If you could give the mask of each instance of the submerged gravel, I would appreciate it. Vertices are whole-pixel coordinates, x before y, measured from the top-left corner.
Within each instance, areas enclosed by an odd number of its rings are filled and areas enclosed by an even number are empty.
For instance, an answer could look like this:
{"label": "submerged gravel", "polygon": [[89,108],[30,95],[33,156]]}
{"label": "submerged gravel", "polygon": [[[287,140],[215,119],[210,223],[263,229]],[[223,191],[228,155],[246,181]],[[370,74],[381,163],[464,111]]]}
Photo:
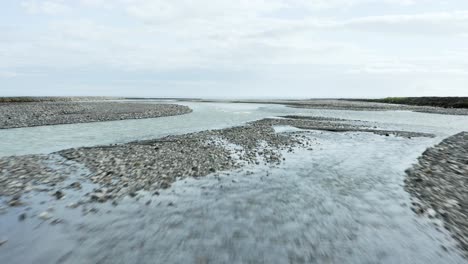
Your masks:
{"label": "submerged gravel", "polygon": [[239,167],[244,164],[261,162],[277,164],[282,158],[279,151],[283,149],[290,149],[294,146],[304,144],[299,135],[291,135],[277,134],[271,126],[248,124],[250,125],[219,130],[211,130],[178,136],[170,136],[159,139],[113,146],[73,149],[59,152],[59,154],[73,161],[84,164],[94,173],[90,178],[93,183],[98,184],[106,189],[106,197],[100,200],[104,201],[110,198],[119,198],[127,195],[134,196],[136,192],[142,190],[155,192],[159,189],[169,188],[174,181],[189,177],[200,177],[219,171],[223,171]]}
{"label": "submerged gravel", "polygon": [[318,117],[291,116],[280,118],[272,118],[251,122],[246,125],[218,130],[210,130],[182,135],[170,136],[154,140],[140,141],[116,145],[78,148],[65,150],[49,155],[32,155],[7,157],[0,159],[0,196],[11,196],[11,206],[21,205],[19,198],[25,192],[33,190],[45,190],[58,197],[63,196],[61,183],[75,173],[81,170],[80,165],[85,167],[89,172],[85,179],[98,187],[93,192],[87,193],[83,192],[83,199],[89,202],[104,202],[130,196],[135,196],[140,191],[149,191],[155,193],[160,189],[169,188],[174,181],[189,177],[199,177],[240,167],[246,164],[279,164],[283,159],[282,150],[293,152],[295,147],[311,148],[311,140],[300,132],[288,133],[275,133],[275,126],[287,126],[310,130],[322,130],[340,132],[370,132],[385,136],[395,135],[404,137],[433,136],[429,134],[411,132],[378,130],[363,123],[355,125],[350,121]]}
{"label": "submerged gravel", "polygon": [[107,102],[44,102],[22,103],[4,103],[0,104],[0,129],[37,126],[94,122],[133,119],[150,118],[178,115],[189,113],[192,111],[189,107],[180,105],[170,104],[129,103],[125,102]]}
{"label": "submerged gravel", "polygon": [[269,164],[278,164],[282,159],[281,150],[293,151],[293,147],[298,146],[307,147],[312,143],[299,133],[275,133],[274,126],[289,126],[306,129],[336,131],[341,132],[351,131],[362,132],[372,132],[382,135],[391,135],[408,137],[427,136],[433,136],[428,134],[410,132],[374,130],[370,128],[356,127],[352,125],[320,118],[320,122],[311,118],[301,119],[297,117],[293,119],[284,118],[278,119],[265,119],[242,126],[218,130],[211,130],[178,136],[171,136],[156,140],[143,141],[113,146],[73,149],[59,152],[62,156],[79,163],[85,164],[94,174],[91,178],[92,182],[106,187],[106,195],[110,198],[131,195],[140,190],[153,191],[162,188],[168,188],[174,181],[187,177],[198,177],[207,175],[214,172],[236,168],[245,164],[258,164],[262,162]]}
{"label": "submerged gravel", "polygon": [[425,215],[431,218],[437,218],[442,220],[445,228],[451,232],[454,238],[458,241],[460,248],[464,250],[466,257],[468,257],[468,132],[462,132],[444,140],[437,146],[427,149],[419,159],[419,163],[407,171],[406,190],[412,194],[416,199],[413,203],[413,209],[416,213]]}

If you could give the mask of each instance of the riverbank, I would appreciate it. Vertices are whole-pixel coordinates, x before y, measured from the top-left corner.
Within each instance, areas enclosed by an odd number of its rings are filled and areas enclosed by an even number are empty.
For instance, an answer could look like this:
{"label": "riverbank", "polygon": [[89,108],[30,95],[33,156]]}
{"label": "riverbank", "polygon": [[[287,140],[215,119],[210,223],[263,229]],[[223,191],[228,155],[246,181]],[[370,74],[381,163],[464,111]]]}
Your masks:
{"label": "riverbank", "polygon": [[0,104],[0,129],[63,124],[83,123],[109,121],[118,120],[133,119],[152,118],[185,114],[189,113],[192,111],[189,107],[180,105],[170,104],[137,103],[123,102],[109,102],[105,101],[95,102],[50,102],[7,103]]}
{"label": "riverbank", "polygon": [[446,229],[452,233],[454,238],[458,241],[460,248],[465,251],[466,258],[468,255],[468,147],[468,132],[463,132],[443,140],[439,145],[427,149],[419,159],[419,163],[407,171],[408,176],[405,182],[407,191],[417,199],[413,203],[413,209],[416,213],[425,215],[431,218],[437,218],[442,220]]}

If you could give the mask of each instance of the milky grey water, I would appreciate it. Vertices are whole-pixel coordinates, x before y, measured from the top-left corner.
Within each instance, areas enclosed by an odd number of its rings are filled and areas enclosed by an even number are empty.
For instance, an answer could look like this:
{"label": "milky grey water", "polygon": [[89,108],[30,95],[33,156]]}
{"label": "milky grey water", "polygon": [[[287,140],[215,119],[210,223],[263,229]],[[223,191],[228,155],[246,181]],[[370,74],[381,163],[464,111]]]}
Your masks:
{"label": "milky grey water", "polygon": [[173,134],[180,134],[210,129],[223,128],[243,124],[247,122],[268,117],[291,114],[313,115],[370,121],[384,124],[390,128],[395,128],[413,130],[423,130],[444,135],[452,134],[457,131],[466,130],[468,126],[468,117],[417,113],[405,111],[354,111],[307,109],[297,109],[279,105],[246,104],[208,103],[181,103],[194,109],[193,113],[177,116],[150,119],[130,120],[62,125],[9,129],[0,130],[0,156],[21,155],[25,154],[46,153],[76,147],[128,142],[130,141],[155,138]]}
{"label": "milky grey water", "polygon": [[[445,137],[468,128],[468,117],[405,112],[377,112],[293,109],[277,105],[187,103],[195,110],[193,114],[159,119],[136,120],[18,129],[0,131],[2,139],[8,138],[20,146],[4,141],[0,149],[2,155],[49,152],[69,147],[121,142],[170,134],[230,126],[261,118],[285,114],[316,115],[370,121],[377,127],[435,133],[437,138],[414,138],[410,139],[380,136],[368,133],[337,133],[312,131],[305,134],[314,141],[312,150],[298,149],[293,153],[284,153],[286,160],[278,166],[252,166],[215,176],[179,181],[158,196],[145,195],[137,202],[129,198],[117,207],[109,205],[96,205],[98,213],[82,216],[79,209],[67,209],[64,205],[74,200],[73,192],[62,201],[54,201],[46,194],[30,197],[32,215],[51,206],[55,208],[54,214],[66,220],[63,224],[52,226],[33,218],[21,223],[16,220],[20,211],[13,210],[0,217],[0,239],[5,236],[10,241],[0,248],[0,263],[467,263],[457,252],[453,241],[440,224],[415,215],[410,208],[410,198],[403,188],[404,172],[426,148],[435,144]],[[37,203],[44,200],[51,201],[45,204]]]}

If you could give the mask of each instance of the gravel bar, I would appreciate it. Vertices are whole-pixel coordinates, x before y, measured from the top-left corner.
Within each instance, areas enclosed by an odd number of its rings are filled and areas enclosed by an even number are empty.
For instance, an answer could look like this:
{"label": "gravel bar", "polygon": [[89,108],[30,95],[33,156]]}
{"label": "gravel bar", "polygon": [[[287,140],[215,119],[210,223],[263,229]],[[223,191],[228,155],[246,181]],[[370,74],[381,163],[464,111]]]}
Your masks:
{"label": "gravel bar", "polygon": [[468,132],[462,132],[444,140],[437,146],[427,149],[419,159],[419,163],[412,168],[407,170],[407,178],[405,182],[405,189],[416,198],[412,205],[412,209],[418,214],[425,215],[430,218],[442,220],[446,228],[458,242],[461,249],[465,252],[465,256],[468,257]]}
{"label": "gravel bar", "polygon": [[[370,132],[385,136],[391,135],[404,137],[433,136],[429,134],[399,131],[385,131],[346,123],[345,121],[320,117],[315,118],[295,116],[291,118],[272,118],[251,122],[247,125],[217,130],[209,130],[182,135],[164,137],[159,139],[133,142],[124,144],[69,149],[48,155],[32,155],[5,157],[0,159],[0,196],[8,196],[10,206],[22,206],[21,197],[24,193],[34,191],[46,191],[59,197],[64,196],[67,189],[74,186],[64,186],[65,179],[74,179],[73,175],[80,171],[88,171],[85,181],[99,187],[91,193],[82,193],[83,199],[76,203],[116,201],[126,196],[135,196],[138,191],[148,191],[156,194],[159,189],[169,188],[174,181],[189,177],[200,177],[220,171],[227,171],[249,164],[278,164],[283,160],[282,151],[294,152],[294,147],[311,148],[313,143],[310,137],[304,135],[309,130],[323,130],[337,132]],[[274,130],[276,126],[288,126],[306,129],[298,132],[278,133]],[[82,182],[74,183],[75,187],[86,183]]]}
{"label": "gravel bar", "polygon": [[373,102],[367,102],[342,99],[315,99],[293,100],[281,100],[276,100],[203,100],[180,100],[183,101],[214,102],[246,103],[271,104],[279,104],[288,106],[293,108],[316,109],[339,110],[364,111],[410,111],[428,113],[436,114],[459,115],[468,115],[468,109],[464,108],[449,108],[426,106],[407,105]]}
{"label": "gravel bar", "polygon": [[172,104],[131,103],[127,102],[105,102],[44,102],[22,103],[4,103],[0,104],[0,129],[65,124],[96,122],[132,119],[152,118],[185,114],[189,113],[192,111],[189,107],[180,105]]}

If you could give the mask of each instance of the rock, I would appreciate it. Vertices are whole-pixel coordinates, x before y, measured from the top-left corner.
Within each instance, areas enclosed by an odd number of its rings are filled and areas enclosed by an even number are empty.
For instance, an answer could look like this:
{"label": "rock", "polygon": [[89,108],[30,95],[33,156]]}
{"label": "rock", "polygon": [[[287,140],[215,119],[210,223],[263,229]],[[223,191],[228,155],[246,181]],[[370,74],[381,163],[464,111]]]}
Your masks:
{"label": "rock", "polygon": [[24,221],[27,217],[26,213],[22,213],[18,216],[18,220],[20,221]]}
{"label": "rock", "polygon": [[67,208],[71,208],[74,209],[78,207],[80,205],[77,203],[70,203],[66,205]]}
{"label": "rock", "polygon": [[169,188],[171,186],[169,182],[165,181],[164,181],[160,183],[160,188],[165,189]]}
{"label": "rock", "polygon": [[10,199],[9,203],[8,201],[9,206],[13,207],[22,206],[24,203],[19,199],[21,199],[21,195],[20,194],[16,194]]}
{"label": "rock", "polygon": [[52,216],[52,215],[47,212],[43,212],[39,214],[38,217],[43,220],[47,220],[53,217]]}
{"label": "rock", "polygon": [[103,192],[95,192],[90,195],[91,199],[91,201],[96,201],[102,203],[106,202],[107,200],[107,194]]}
{"label": "rock", "polygon": [[62,199],[65,195],[62,191],[59,190],[57,191],[52,195],[58,200]]}
{"label": "rock", "polygon": [[448,199],[445,204],[447,208],[456,207],[460,206],[459,205],[458,201],[454,199]]}
{"label": "rock", "polygon": [[24,192],[27,193],[33,190],[34,189],[33,186],[28,185],[28,187],[27,185],[24,189]]}
{"label": "rock", "polygon": [[434,209],[430,208],[428,209],[427,209],[426,213],[429,218],[435,218],[437,214],[437,213]]}
{"label": "rock", "polygon": [[448,216],[447,211],[443,209],[439,209],[438,212],[442,217],[446,218]]}
{"label": "rock", "polygon": [[63,221],[62,219],[57,219],[59,218],[53,220],[53,222],[52,220],[50,224],[52,225],[56,225],[64,222]]}
{"label": "rock", "polygon": [[81,189],[82,187],[80,182],[74,182],[70,184],[69,187],[72,188],[77,189]]}

